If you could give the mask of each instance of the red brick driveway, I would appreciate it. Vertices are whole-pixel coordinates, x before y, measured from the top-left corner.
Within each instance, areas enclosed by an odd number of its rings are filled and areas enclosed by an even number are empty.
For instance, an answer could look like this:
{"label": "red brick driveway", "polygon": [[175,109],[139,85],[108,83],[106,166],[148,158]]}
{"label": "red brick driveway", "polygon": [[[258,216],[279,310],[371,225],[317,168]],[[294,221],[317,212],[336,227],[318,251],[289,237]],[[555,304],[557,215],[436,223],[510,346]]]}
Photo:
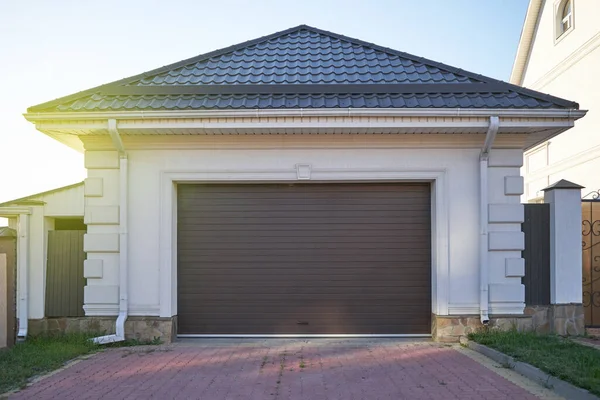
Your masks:
{"label": "red brick driveway", "polygon": [[533,395],[453,348],[428,342],[384,339],[358,340],[203,340],[197,339],[159,347],[139,347],[108,350],[72,365],[11,396],[11,399],[278,399],[494,399],[537,399]]}

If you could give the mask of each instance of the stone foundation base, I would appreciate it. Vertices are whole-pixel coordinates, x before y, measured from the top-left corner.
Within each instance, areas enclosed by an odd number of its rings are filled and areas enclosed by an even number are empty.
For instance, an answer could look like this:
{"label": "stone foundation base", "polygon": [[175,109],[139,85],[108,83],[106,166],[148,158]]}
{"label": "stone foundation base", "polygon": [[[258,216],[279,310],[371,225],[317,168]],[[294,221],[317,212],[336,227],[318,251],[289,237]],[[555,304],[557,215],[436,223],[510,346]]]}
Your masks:
{"label": "stone foundation base", "polygon": [[591,337],[593,338],[597,338],[600,337],[600,328],[586,328],[586,334]]}
{"label": "stone foundation base", "polygon": [[[63,318],[49,318],[29,320],[28,329],[28,334],[34,336],[42,334],[63,333],[78,333],[83,332],[102,335],[114,334],[116,317],[65,317]],[[176,338],[177,326],[177,316],[169,318],[132,316],[127,319],[125,323],[125,335],[126,339],[134,339],[142,341],[151,341],[158,337],[164,343],[170,343]]]}
{"label": "stone foundation base", "polygon": [[[438,316],[434,314],[432,317],[432,337],[435,341],[444,342],[459,342],[460,338],[483,328],[479,315],[457,316]],[[523,315],[508,315],[506,316],[490,316],[490,321],[488,325],[490,327],[502,330],[516,329],[520,331],[532,330],[532,320],[531,316]]]}
{"label": "stone foundation base", "polygon": [[[551,333],[563,336],[576,336],[585,334],[583,305],[579,304],[562,304],[558,305],[538,306],[526,306],[523,315],[491,315],[488,327],[499,329],[504,331],[514,329],[518,331],[535,331],[541,333]],[[455,316],[440,316],[433,314],[432,319],[432,338],[437,341],[444,342],[458,342],[461,336],[465,336],[482,328],[479,315]]]}

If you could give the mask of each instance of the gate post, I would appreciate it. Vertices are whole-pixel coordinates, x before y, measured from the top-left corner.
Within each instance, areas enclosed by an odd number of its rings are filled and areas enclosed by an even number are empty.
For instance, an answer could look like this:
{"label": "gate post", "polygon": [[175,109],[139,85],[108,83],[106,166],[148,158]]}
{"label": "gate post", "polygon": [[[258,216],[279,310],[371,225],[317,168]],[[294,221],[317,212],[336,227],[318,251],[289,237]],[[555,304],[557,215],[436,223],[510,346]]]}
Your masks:
{"label": "gate post", "polygon": [[584,333],[584,316],[582,302],[582,258],[581,245],[582,241],[581,224],[581,186],[565,180],[561,180],[544,189],[544,201],[550,205],[550,294],[553,331],[560,335],[579,335]]}

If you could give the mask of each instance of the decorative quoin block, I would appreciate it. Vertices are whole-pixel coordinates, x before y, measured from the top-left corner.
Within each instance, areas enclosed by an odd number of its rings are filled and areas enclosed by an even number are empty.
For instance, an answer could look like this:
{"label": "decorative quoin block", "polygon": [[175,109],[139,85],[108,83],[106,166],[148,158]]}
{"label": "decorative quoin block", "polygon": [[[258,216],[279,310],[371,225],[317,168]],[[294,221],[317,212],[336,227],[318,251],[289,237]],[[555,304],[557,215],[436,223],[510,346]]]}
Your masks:
{"label": "decorative quoin block", "polygon": [[524,302],[525,296],[525,290],[524,285],[520,284],[489,284],[489,298],[490,302]]}
{"label": "decorative quoin block", "polygon": [[488,249],[492,251],[515,251],[519,251],[524,250],[524,234],[521,232],[489,232],[489,238]]}
{"label": "decorative quoin block", "polygon": [[518,150],[493,150],[490,154],[488,166],[491,167],[518,167],[520,168],[523,164],[523,155],[522,151]]}
{"label": "decorative quoin block", "polygon": [[489,204],[489,216],[488,221],[491,223],[522,223],[524,220],[524,208],[523,204]]}
{"label": "decorative quoin block", "polygon": [[524,192],[524,178],[521,176],[505,176],[505,195],[522,195]]}
{"label": "decorative quoin block", "polygon": [[115,285],[89,285],[84,287],[84,304],[113,304],[118,303],[119,299],[119,287]]}
{"label": "decorative quoin block", "polygon": [[103,261],[99,259],[89,259],[84,261],[84,278],[94,278],[99,279],[103,277]]}
{"label": "decorative quoin block", "polygon": [[523,277],[525,274],[525,260],[522,258],[507,258],[505,261],[505,277]]}
{"label": "decorative quoin block", "polygon": [[116,234],[84,234],[84,252],[119,252],[119,235],[115,233]]}
{"label": "decorative quoin block", "polygon": [[101,224],[119,224],[119,206],[87,206],[85,209],[84,222],[86,225]]}
{"label": "decorative quoin block", "polygon": [[99,197],[103,196],[103,178],[97,177],[91,177],[85,179],[84,184],[84,197]]}
{"label": "decorative quoin block", "polygon": [[119,156],[117,151],[87,151],[84,156],[85,168],[88,169],[119,169]]}

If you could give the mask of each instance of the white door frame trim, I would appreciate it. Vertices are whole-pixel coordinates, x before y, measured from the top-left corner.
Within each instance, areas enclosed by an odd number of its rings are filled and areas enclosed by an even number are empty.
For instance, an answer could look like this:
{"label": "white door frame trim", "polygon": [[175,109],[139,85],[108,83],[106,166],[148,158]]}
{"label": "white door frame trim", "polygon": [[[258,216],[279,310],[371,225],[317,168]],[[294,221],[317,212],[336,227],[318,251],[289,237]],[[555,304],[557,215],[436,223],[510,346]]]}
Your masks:
{"label": "white door frame trim", "polygon": [[[177,314],[177,226],[176,222],[177,208],[177,201],[176,187],[177,183],[242,183],[246,184],[299,182],[297,168],[284,168],[268,170],[241,170],[243,169],[198,171],[192,170],[164,170],[160,172],[159,225],[159,279],[160,317],[170,317]],[[352,182],[427,181],[431,182],[432,218],[432,312],[438,315],[448,315],[449,285],[449,199],[448,175],[446,169],[416,170],[376,169],[322,169],[312,167],[309,180],[301,180],[300,182]]]}

